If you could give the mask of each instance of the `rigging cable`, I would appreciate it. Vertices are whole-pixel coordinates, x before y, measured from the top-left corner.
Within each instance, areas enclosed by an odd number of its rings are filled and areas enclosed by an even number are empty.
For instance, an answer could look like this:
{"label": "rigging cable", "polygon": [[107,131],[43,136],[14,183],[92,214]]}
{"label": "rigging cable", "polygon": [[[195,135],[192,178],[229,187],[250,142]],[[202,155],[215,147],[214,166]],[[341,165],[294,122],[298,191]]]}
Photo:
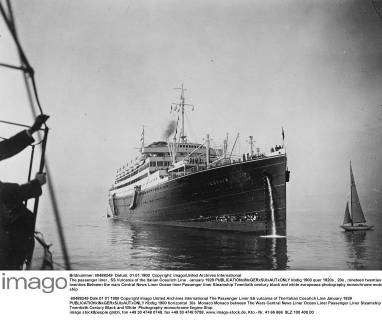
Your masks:
{"label": "rigging cable", "polygon": [[[382,18],[382,8],[377,7],[376,2],[375,0],[371,0],[372,5],[374,10],[379,17],[381,20]],[[378,5],[382,7],[382,5],[380,4]],[[381,2],[380,0],[379,2]]]}
{"label": "rigging cable", "polygon": [[[1,2],[0,3],[0,12],[6,24],[15,43],[21,63],[21,67],[17,67],[5,64],[0,65],[15,69],[19,69],[23,71],[25,85],[31,110],[35,119],[36,117],[36,113],[33,101],[33,96],[41,115],[43,112],[38,94],[37,87],[34,75],[34,71],[29,62],[23,50],[18,38],[11,5],[10,0],[6,0],[8,12],[8,16]],[[44,166],[48,177],[48,187],[57,228],[66,269],[71,270],[70,263],[68,254],[60,216],[53,186],[50,172],[48,164],[46,161],[45,156],[47,137],[49,129],[45,123],[44,126],[44,136],[42,140],[40,132],[38,132],[39,139],[42,141],[41,146],[41,157],[40,161],[39,172],[43,172]],[[39,198],[35,199],[33,214],[36,218],[39,202]],[[31,249],[33,253],[33,248],[31,248]]]}
{"label": "rigging cable", "polygon": [[194,130],[193,129],[192,124],[191,126],[191,122],[189,118],[185,112],[185,116],[184,114],[189,130],[191,139],[191,141],[196,141],[194,142],[198,141],[197,138],[197,137]]}

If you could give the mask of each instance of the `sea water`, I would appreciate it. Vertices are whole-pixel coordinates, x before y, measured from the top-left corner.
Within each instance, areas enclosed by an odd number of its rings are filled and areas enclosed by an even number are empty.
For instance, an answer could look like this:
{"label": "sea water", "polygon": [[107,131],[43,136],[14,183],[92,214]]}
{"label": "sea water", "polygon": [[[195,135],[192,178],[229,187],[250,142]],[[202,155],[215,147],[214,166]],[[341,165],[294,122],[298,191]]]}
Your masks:
{"label": "sea water", "polygon": [[[331,211],[323,211],[316,209],[287,210],[287,238],[264,238],[248,233],[227,232],[186,228],[143,225],[132,225],[124,221],[117,221],[107,218],[105,212],[72,211],[70,218],[64,219],[64,230],[72,266],[75,269],[171,270],[231,270],[310,269],[317,270],[330,269],[335,270],[358,269],[382,269],[382,219],[377,211],[366,212],[369,223],[375,225],[375,230],[371,231],[351,233],[345,232],[340,228],[343,212]],[[59,243],[53,220],[48,220],[37,226],[44,232],[47,242],[53,243],[52,249],[55,262],[58,268],[63,262]]]}

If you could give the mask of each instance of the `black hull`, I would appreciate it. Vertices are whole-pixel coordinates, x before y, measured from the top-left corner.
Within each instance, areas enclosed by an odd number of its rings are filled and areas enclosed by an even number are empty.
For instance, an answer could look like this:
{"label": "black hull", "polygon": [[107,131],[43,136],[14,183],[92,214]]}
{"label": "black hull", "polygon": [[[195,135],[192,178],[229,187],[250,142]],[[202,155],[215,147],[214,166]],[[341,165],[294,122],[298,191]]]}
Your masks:
{"label": "black hull", "polygon": [[271,234],[274,230],[272,221],[271,198],[268,185],[268,178],[271,186],[276,231],[277,235],[286,235],[286,155],[282,155],[274,157],[252,160],[219,167],[187,175],[167,182],[155,187],[125,196],[110,197],[110,204],[113,214],[113,218],[126,220],[136,223],[145,223],[174,226],[236,231],[253,232],[260,234]]}

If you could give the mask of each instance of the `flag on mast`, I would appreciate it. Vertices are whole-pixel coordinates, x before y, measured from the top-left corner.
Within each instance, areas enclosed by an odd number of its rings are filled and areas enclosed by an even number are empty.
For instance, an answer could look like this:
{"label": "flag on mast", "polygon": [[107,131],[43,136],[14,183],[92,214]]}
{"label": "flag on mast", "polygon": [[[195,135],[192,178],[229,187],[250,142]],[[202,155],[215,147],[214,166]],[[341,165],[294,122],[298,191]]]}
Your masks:
{"label": "flag on mast", "polygon": [[141,151],[143,151],[144,147],[144,125],[142,125],[142,130],[140,142],[141,142]]}
{"label": "flag on mast", "polygon": [[285,138],[285,134],[283,126],[282,129],[282,137],[284,143]]}

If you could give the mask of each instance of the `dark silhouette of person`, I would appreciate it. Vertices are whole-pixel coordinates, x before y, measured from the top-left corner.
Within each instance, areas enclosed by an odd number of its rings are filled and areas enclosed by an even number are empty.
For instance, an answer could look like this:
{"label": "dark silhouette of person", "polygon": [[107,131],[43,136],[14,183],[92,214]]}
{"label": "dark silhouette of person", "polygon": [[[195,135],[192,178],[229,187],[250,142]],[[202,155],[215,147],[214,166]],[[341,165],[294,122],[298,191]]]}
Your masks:
{"label": "dark silhouette of person", "polygon": [[[21,269],[27,255],[30,242],[34,240],[34,224],[35,218],[33,213],[24,205],[23,201],[40,196],[42,192],[41,186],[46,183],[46,178],[45,173],[37,173],[35,179],[27,183],[22,185],[0,181],[0,269],[5,270],[10,270]],[[34,141],[32,134],[40,129],[43,123],[45,123],[49,117],[46,115],[39,115],[35,120],[34,124],[30,128],[19,133],[10,138],[0,142],[0,160],[10,158],[24,149]]]}

